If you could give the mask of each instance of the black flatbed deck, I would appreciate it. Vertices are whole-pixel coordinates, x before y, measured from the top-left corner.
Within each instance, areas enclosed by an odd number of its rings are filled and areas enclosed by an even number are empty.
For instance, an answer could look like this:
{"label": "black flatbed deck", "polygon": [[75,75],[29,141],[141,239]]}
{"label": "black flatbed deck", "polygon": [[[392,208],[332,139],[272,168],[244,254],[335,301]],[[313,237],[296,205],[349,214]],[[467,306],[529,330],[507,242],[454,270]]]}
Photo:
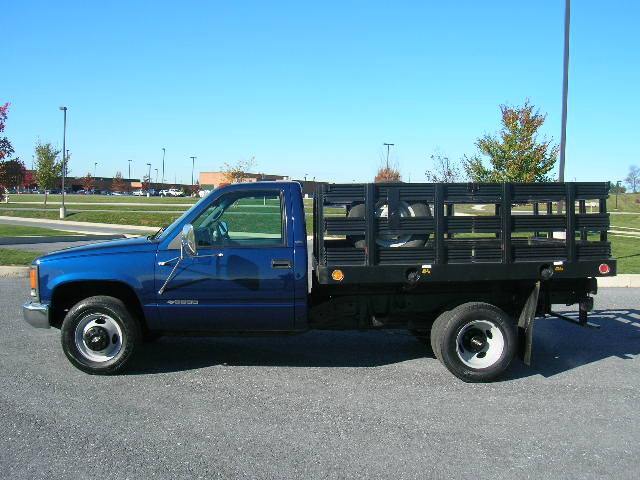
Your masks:
{"label": "black flatbed deck", "polygon": [[[616,265],[607,236],[609,221],[606,204],[609,193],[609,182],[567,182],[563,183],[418,183],[332,184],[319,187],[314,198],[314,216],[315,228],[313,249],[316,280],[319,284],[380,284],[416,282],[454,282],[504,280],[539,280],[544,269],[552,269],[554,279],[571,279],[603,276],[599,269],[602,264],[609,266],[607,276],[616,275]],[[417,237],[426,240],[418,246],[404,247],[387,247],[379,245],[377,240],[384,236]],[[427,204],[429,214],[421,216],[402,216],[402,205]],[[365,205],[364,217],[354,218],[347,214],[355,205]],[[331,273],[341,269],[343,280],[334,280]],[[376,216],[376,210],[385,205],[386,216]],[[358,246],[354,245],[353,238],[363,239]],[[475,210],[468,205],[485,205]]]}

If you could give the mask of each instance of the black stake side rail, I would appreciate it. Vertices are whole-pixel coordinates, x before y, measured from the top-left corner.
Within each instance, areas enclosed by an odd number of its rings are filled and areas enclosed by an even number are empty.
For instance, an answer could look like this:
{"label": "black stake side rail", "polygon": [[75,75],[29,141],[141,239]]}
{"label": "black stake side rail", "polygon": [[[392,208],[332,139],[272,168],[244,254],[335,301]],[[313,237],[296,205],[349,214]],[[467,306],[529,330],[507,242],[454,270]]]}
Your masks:
{"label": "black stake side rail", "polygon": [[[418,271],[421,281],[449,281],[538,278],[543,268],[552,268],[560,277],[600,276],[599,265],[607,262],[611,276],[615,274],[616,266],[607,237],[610,219],[605,207],[610,185],[606,182],[567,182],[563,183],[469,183],[437,184],[430,183],[334,184],[319,186],[314,201],[314,256],[319,283],[335,283],[331,278],[331,272],[336,269],[344,270],[346,283],[406,283],[408,273]],[[428,235],[424,246],[411,248],[382,248],[376,242],[377,235]],[[488,204],[495,207],[496,216],[453,216],[454,204]],[[358,204],[365,204],[365,218],[359,218],[325,215],[325,207],[351,207]],[[410,204],[419,202],[429,205],[434,216],[420,217],[401,217],[399,209],[403,203]],[[511,211],[514,204],[532,204],[532,214],[520,215]],[[365,248],[356,248],[352,242],[334,239],[341,236],[365,239]],[[493,234],[490,238],[455,238],[460,233]],[[388,218],[376,218],[375,209],[383,204],[388,206]],[[598,202],[598,213],[587,213],[586,204],[589,200]],[[559,214],[553,211],[553,202],[565,205],[565,213]],[[511,233],[532,232],[533,238],[519,238]],[[599,233],[599,240],[588,241],[589,232]],[[553,239],[553,232],[564,232],[565,239]],[[540,215],[540,205],[546,206],[546,215]],[[547,238],[541,238],[539,232],[546,232]]]}

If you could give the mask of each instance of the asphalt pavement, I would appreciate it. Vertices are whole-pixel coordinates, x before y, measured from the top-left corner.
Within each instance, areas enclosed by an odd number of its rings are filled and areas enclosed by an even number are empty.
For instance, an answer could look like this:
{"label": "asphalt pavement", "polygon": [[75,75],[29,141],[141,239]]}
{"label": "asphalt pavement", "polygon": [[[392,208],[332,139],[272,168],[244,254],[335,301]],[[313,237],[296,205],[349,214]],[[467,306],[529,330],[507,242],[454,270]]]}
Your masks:
{"label": "asphalt pavement", "polygon": [[127,374],[111,377],[89,376],[73,368],[61,351],[58,330],[35,330],[22,322],[20,304],[28,297],[26,280],[0,280],[0,460],[0,477],[13,479],[92,478],[506,478],[638,478],[640,447],[640,289],[603,289],[597,297],[593,322],[603,326],[599,331],[579,328],[559,320],[538,320],[535,325],[533,367],[527,368],[516,361],[507,378],[493,384],[465,384],[447,372],[421,343],[402,332],[313,332],[298,336],[246,338],[164,338],[141,349]]}

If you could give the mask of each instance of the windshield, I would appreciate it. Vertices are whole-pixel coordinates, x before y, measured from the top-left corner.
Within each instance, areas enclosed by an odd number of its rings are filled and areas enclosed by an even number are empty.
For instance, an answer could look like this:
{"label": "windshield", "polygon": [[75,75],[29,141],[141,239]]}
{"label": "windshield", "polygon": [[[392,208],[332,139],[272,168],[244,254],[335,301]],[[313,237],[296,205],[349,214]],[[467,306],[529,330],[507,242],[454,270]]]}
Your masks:
{"label": "windshield", "polygon": [[202,198],[191,207],[187,210],[179,217],[167,227],[162,229],[151,237],[154,240],[162,241],[174,228],[179,223],[204,201],[210,196],[210,194]]}

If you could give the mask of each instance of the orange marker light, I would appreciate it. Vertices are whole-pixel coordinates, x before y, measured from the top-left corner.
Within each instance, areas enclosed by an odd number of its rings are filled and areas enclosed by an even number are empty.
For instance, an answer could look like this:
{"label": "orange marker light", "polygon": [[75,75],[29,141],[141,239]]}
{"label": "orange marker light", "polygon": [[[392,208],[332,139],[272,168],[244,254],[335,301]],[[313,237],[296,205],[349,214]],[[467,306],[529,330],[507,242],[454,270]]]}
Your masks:
{"label": "orange marker light", "polygon": [[341,281],[344,279],[344,275],[342,271],[338,269],[339,270],[334,270],[331,275],[333,280],[336,281],[340,282]]}
{"label": "orange marker light", "polygon": [[37,271],[35,268],[31,268],[30,271],[30,288],[33,290],[37,289],[37,285],[38,281],[37,276]]}

